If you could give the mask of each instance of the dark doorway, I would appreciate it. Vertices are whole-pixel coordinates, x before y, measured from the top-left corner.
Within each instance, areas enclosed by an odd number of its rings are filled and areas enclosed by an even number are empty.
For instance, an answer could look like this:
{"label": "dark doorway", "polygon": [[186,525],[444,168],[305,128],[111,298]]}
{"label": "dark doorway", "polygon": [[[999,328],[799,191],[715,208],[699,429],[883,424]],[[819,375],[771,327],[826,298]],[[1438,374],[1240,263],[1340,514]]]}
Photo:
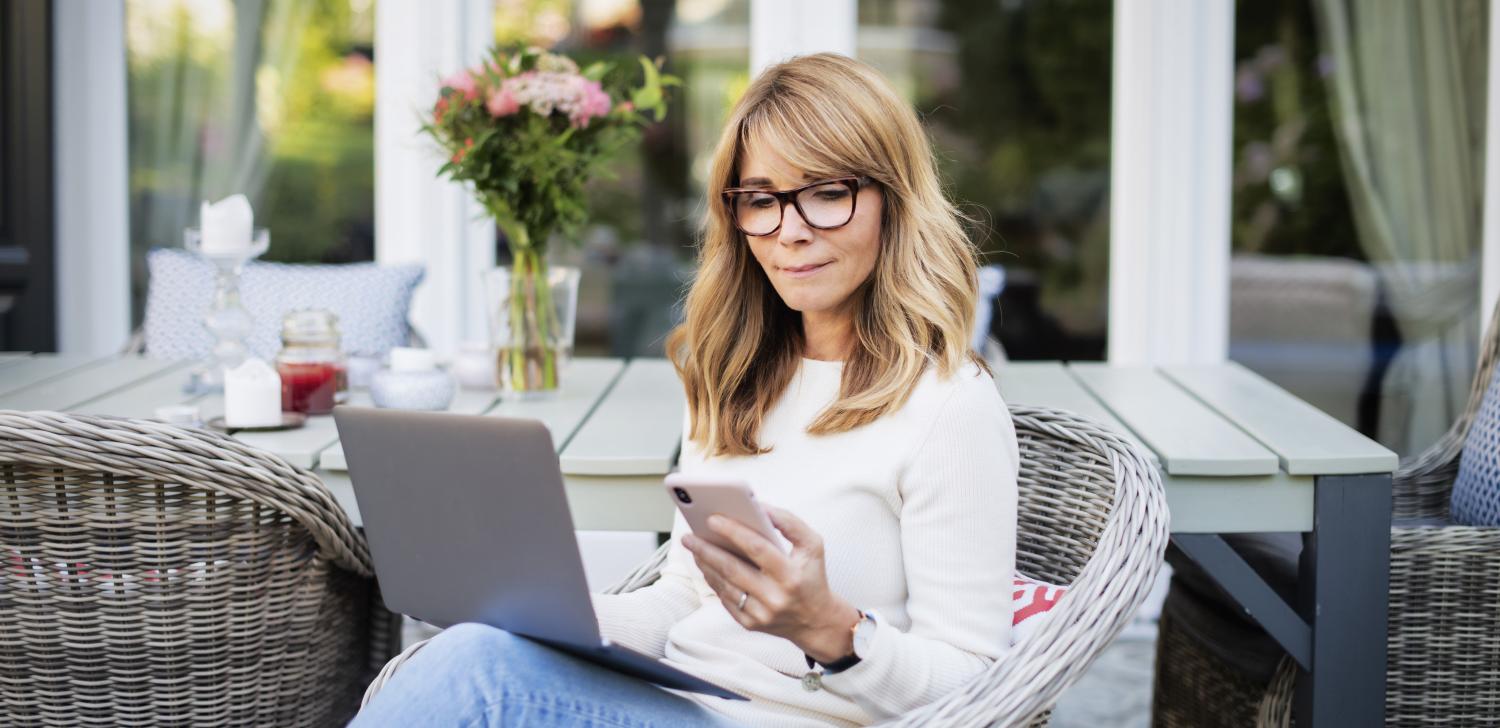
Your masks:
{"label": "dark doorway", "polygon": [[46,0],[13,0],[0,4],[0,350],[56,351],[56,306],[51,64],[51,3]]}

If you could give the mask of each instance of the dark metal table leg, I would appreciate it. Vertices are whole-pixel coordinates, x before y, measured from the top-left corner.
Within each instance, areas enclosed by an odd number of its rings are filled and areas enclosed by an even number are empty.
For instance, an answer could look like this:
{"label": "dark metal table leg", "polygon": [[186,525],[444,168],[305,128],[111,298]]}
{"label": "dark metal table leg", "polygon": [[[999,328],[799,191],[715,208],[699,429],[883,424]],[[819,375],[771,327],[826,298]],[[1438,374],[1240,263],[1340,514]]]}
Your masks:
{"label": "dark metal table leg", "polygon": [[1303,728],[1380,726],[1384,724],[1391,508],[1391,476],[1387,474],[1316,477],[1314,530],[1304,536],[1299,583],[1299,609],[1312,629],[1311,670],[1299,670],[1294,706],[1297,724]]}

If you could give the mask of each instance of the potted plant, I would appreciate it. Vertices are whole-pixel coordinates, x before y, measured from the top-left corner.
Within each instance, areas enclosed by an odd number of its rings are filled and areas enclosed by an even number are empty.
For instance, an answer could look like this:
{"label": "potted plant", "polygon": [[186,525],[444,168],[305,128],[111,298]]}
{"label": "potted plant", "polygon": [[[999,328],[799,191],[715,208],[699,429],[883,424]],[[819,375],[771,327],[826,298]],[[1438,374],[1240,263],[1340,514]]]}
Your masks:
{"label": "potted plant", "polygon": [[554,232],[567,239],[586,221],[585,184],[613,156],[636,140],[643,125],[665,117],[665,89],[678,81],[660,72],[659,63],[641,57],[638,70],[599,62],[582,69],[568,57],[535,48],[509,50],[495,49],[481,65],[444,79],[431,118],[422,129],[441,146],[448,158],[437,173],[466,185],[504,233],[513,264],[488,272],[486,282],[492,345],[498,360],[497,373],[503,390],[520,394],[543,394],[557,391],[559,369],[571,351],[578,276],[577,269],[549,270],[546,252]]}

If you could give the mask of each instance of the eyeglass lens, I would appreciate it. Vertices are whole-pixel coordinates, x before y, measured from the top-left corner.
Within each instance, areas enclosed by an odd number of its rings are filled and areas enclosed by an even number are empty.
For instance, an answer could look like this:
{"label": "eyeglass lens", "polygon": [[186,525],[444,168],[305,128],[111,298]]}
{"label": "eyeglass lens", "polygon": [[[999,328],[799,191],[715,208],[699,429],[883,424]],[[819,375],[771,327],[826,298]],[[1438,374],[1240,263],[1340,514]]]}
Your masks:
{"label": "eyeglass lens", "polygon": [[[832,182],[813,186],[799,192],[796,197],[797,205],[806,222],[813,226],[823,228],[837,227],[848,222],[852,215],[854,207],[854,195],[849,186],[841,182]],[[742,192],[735,195],[735,218],[743,232],[752,235],[766,235],[776,230],[781,225],[783,212],[776,196],[768,193]]]}

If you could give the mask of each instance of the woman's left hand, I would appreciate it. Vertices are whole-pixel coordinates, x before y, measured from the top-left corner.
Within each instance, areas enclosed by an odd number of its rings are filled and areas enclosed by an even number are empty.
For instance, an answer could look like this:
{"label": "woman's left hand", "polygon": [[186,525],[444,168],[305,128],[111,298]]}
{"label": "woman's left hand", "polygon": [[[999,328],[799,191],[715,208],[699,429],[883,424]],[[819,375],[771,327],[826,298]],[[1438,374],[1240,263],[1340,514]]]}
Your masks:
{"label": "woman's left hand", "polygon": [[738,521],[717,514],[709,518],[708,526],[750,557],[750,562],[691,534],[684,535],[682,543],[694,556],[697,566],[728,612],[745,628],[780,636],[799,646],[806,654],[824,665],[852,653],[852,630],[860,618],[859,611],[830,590],[826,576],[822,538],[805,523],[787,510],[767,507],[773,524],[793,546],[791,554],[783,554],[777,545]]}

